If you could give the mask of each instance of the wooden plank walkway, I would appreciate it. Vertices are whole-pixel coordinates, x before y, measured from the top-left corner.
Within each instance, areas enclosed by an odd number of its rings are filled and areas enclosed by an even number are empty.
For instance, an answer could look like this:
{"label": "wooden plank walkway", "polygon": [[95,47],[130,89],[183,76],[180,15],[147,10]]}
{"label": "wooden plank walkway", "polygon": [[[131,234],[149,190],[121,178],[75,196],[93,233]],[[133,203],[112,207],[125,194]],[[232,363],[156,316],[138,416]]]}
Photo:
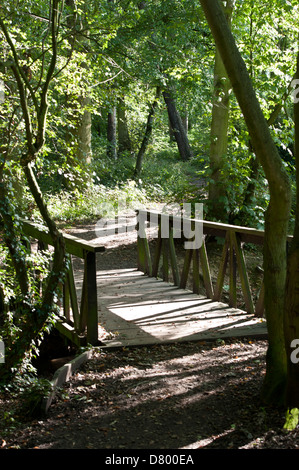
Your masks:
{"label": "wooden plank walkway", "polygon": [[[220,302],[216,302],[157,279],[145,276],[142,272],[135,269],[120,269],[116,270],[97,271],[99,323],[99,336],[104,345],[109,348],[118,347],[148,345],[174,342],[207,340],[223,338],[240,337],[266,337],[267,333],[265,320],[260,319]],[[102,339],[102,327],[109,333]]]}

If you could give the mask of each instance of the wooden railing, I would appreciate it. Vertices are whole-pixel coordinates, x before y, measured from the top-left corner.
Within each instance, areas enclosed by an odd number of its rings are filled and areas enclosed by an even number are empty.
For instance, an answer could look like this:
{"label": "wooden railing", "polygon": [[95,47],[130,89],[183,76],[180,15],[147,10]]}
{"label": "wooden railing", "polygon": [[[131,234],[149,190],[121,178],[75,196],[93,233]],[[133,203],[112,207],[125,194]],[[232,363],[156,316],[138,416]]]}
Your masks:
{"label": "wooden railing", "polygon": [[[103,246],[85,241],[68,234],[64,234],[66,252],[69,257],[69,267],[63,287],[63,298],[61,308],[61,317],[55,326],[64,335],[77,345],[82,346],[88,343],[94,345],[98,344],[98,316],[96,270],[96,253],[106,250]],[[53,244],[46,228],[28,221],[22,221],[22,230],[24,235],[38,241],[39,249],[46,249]],[[84,272],[80,307],[79,305],[73,270],[72,256],[80,258],[84,264]]]}
{"label": "wooden railing", "polygon": [[[172,271],[172,282],[177,286],[186,289],[190,269],[192,265],[192,278],[193,292],[199,294],[202,286],[205,290],[206,296],[214,301],[221,301],[222,297],[225,277],[227,274],[229,281],[229,305],[237,308],[237,273],[239,273],[240,282],[244,303],[244,310],[259,317],[263,317],[264,309],[264,289],[262,279],[258,296],[253,300],[246,264],[243,246],[247,243],[258,245],[263,245],[265,233],[261,230],[206,221],[198,221],[152,211],[137,210],[137,249],[138,269],[142,271],[149,276],[158,277],[161,268],[163,281],[169,281],[170,267]],[[61,307],[61,316],[56,325],[58,330],[76,344],[81,345],[88,343],[94,345],[98,344],[98,309],[96,263],[96,253],[106,250],[104,246],[85,241],[68,234],[64,234],[65,245],[67,254],[70,258],[70,265],[63,288],[63,299]],[[192,232],[199,223],[202,231],[202,244],[185,250],[183,262],[181,269],[177,259],[175,239],[175,231],[181,230],[181,237],[185,234],[184,225],[187,221]],[[224,238],[222,253],[216,279],[212,281],[206,243],[206,236],[219,237]],[[53,244],[46,228],[28,221],[23,221],[23,234],[37,241],[42,250]],[[72,256],[83,259],[84,269],[81,302],[79,307],[72,262]],[[155,249],[151,255],[149,240],[146,234],[146,225],[157,222],[158,230]],[[168,225],[168,236],[162,236],[162,227]]]}
{"label": "wooden railing", "polygon": [[[167,214],[163,214],[152,211],[137,210],[138,248],[138,268],[149,276],[158,277],[159,269],[159,263],[162,264],[162,277],[165,282],[169,280],[169,270],[171,266],[173,283],[179,287],[186,288],[191,262],[193,266],[193,292],[199,294],[201,279],[202,279],[207,298],[221,302],[223,291],[225,275],[228,267],[229,287],[229,305],[237,308],[237,274],[238,272],[244,303],[244,310],[259,317],[264,315],[264,285],[262,280],[258,297],[253,300],[246,264],[243,245],[249,243],[256,245],[262,245],[264,241],[264,231],[244,227],[205,221],[197,221]],[[175,247],[174,232],[181,225],[182,234],[185,222],[190,222],[193,232],[196,224],[201,224],[202,236],[202,243],[200,247],[185,250],[183,266],[180,271],[178,265]],[[212,282],[205,240],[207,236],[222,237],[224,241],[221,259],[216,281]],[[155,250],[152,256],[146,234],[146,226],[150,223],[151,227],[155,221],[159,225]],[[161,231],[162,219],[164,224],[169,224],[169,236],[163,238]],[[201,276],[199,269],[201,265]],[[162,256],[162,263],[160,262]]]}

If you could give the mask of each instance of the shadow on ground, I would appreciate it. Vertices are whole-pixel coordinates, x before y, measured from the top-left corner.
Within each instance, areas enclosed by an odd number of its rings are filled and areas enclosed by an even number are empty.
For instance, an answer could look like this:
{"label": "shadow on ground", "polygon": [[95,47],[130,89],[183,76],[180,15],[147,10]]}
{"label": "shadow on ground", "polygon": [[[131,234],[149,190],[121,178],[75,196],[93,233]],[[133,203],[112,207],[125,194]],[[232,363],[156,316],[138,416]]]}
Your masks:
{"label": "shadow on ground", "polygon": [[267,410],[260,405],[259,392],[265,370],[266,341],[250,341],[243,339],[230,342],[190,343],[117,350],[107,352],[98,350],[93,358],[61,389],[46,418],[30,422],[7,442],[9,447],[52,449],[226,449],[280,447],[282,438],[283,414],[276,410]]}

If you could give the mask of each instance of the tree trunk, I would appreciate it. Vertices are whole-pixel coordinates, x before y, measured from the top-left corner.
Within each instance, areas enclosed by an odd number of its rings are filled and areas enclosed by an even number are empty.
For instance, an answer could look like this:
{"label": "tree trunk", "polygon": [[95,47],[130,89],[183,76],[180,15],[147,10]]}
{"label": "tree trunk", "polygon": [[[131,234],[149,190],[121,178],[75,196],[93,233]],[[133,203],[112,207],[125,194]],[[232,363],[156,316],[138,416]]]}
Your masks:
{"label": "tree trunk", "polygon": [[119,99],[118,104],[117,110],[118,138],[118,151],[120,154],[124,152],[128,152],[131,153],[132,151],[132,146],[130,138],[129,133],[126,114],[125,109],[125,103],[123,99]]}
{"label": "tree trunk", "polygon": [[[214,77],[214,93],[211,128],[210,161],[211,179],[209,186],[209,218],[227,222],[227,194],[226,190],[227,184],[227,180],[224,169],[224,165],[226,161],[227,154],[229,111],[229,102],[231,85],[219,52],[216,46],[215,58]],[[229,0],[224,7],[225,14],[228,24],[230,25],[234,5],[234,1]]]}
{"label": "tree trunk", "polygon": [[[291,343],[295,340],[298,340],[297,349],[299,345],[299,170],[299,102],[294,102],[295,137],[296,179],[296,216],[293,237],[288,259],[288,264],[286,290],[285,301],[285,316],[284,320],[285,336],[285,344],[287,355],[287,376],[286,399],[286,403],[289,408],[299,408],[299,366],[297,357],[293,358],[294,348]],[[299,52],[297,58],[297,67],[295,79],[299,79]]]}
{"label": "tree trunk", "polygon": [[186,103],[184,113],[182,117],[182,123],[186,133],[188,136],[189,126],[189,116],[187,104]]}
{"label": "tree trunk", "polygon": [[[82,96],[75,97],[75,106],[78,108],[74,114],[73,106],[74,108],[73,101],[74,97],[70,96],[67,99],[67,105],[70,109],[70,115],[69,119],[72,123],[71,129],[68,130],[67,139],[71,142],[75,141],[75,145],[73,154],[78,160],[84,164],[89,164],[91,161],[92,152],[91,147],[91,114],[88,108],[91,101],[90,98],[82,93]],[[88,44],[88,40],[86,38],[88,35],[84,23],[86,23],[83,12],[79,18],[74,0],[67,0],[66,3],[70,10],[70,13],[67,17],[67,22],[70,29],[77,31],[79,25],[79,30],[71,40],[71,47],[75,47],[74,44],[78,44],[80,47],[86,43]],[[84,61],[78,65],[83,69],[87,69],[87,65]],[[80,35],[80,30],[84,30],[84,36]],[[70,160],[70,166],[74,163]]]}
{"label": "tree trunk", "polygon": [[211,180],[209,184],[209,217],[226,222],[226,191],[227,181],[224,172],[224,166],[227,155],[227,138],[229,115],[229,94],[230,84],[218,51],[216,48],[214,80],[215,82],[214,100],[212,114],[211,133],[210,156],[210,176]]}
{"label": "tree trunk", "polygon": [[145,133],[142,143],[137,156],[135,169],[134,176],[137,177],[140,175],[142,166],[143,158],[147,148],[152,132],[155,112],[158,105],[158,102],[160,94],[160,89],[158,86],[157,90],[155,100],[151,106],[147,121]]}
{"label": "tree trunk", "polygon": [[84,162],[88,164],[91,163],[92,152],[91,145],[91,113],[86,108],[90,101],[90,98],[82,98],[81,103],[82,101],[82,106],[84,110],[83,114],[79,117],[77,125],[77,149],[76,153],[77,157],[80,162]]}
{"label": "tree trunk", "polygon": [[192,152],[189,143],[186,131],[185,130],[180,116],[177,110],[176,106],[175,101],[170,91],[164,91],[163,94],[164,100],[166,104],[170,123],[171,125],[181,158],[185,161],[189,160],[192,156]]}
{"label": "tree trunk", "polygon": [[169,139],[170,143],[172,143],[176,142],[173,129],[172,128],[171,121],[170,123],[169,114],[168,117],[168,127]]}
{"label": "tree trunk", "polygon": [[286,241],[290,211],[291,197],[291,190],[289,178],[283,165],[254,91],[248,71],[237,47],[224,14],[218,0],[200,0],[220,54],[246,122],[254,150],[263,168],[269,184],[270,198],[269,204],[265,217],[264,263],[265,305],[268,333],[267,368],[262,390],[262,397],[266,403],[281,404],[284,398],[283,393],[286,381],[286,369],[287,361],[284,343],[283,322],[284,300],[286,273]]}
{"label": "tree trunk", "polygon": [[118,159],[117,158],[117,109],[114,105],[108,113],[107,132],[108,145],[107,143],[107,153],[108,157],[114,160]]}

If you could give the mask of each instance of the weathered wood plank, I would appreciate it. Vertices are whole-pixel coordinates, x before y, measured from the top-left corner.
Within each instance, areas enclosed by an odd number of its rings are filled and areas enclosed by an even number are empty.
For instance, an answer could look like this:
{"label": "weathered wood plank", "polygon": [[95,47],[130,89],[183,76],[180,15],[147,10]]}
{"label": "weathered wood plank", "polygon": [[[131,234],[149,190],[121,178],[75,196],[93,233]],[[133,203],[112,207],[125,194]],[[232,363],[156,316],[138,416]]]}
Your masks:
{"label": "weathered wood plank", "polygon": [[185,254],[184,263],[181,274],[180,287],[180,288],[185,289],[187,284],[188,276],[190,268],[192,257],[192,250],[186,250]]}
{"label": "weathered wood plank", "polygon": [[[267,335],[266,322],[239,309],[231,308],[226,304],[214,301],[156,279],[146,277],[140,272],[119,270],[119,275],[110,275],[107,271],[104,276],[99,272],[99,302],[101,302],[101,309],[99,313],[99,322],[114,338],[101,340],[108,347],[117,347],[163,343],[167,342],[192,341],[234,337]],[[113,286],[113,278],[115,282]]]}
{"label": "weathered wood plank", "polygon": [[257,300],[255,308],[255,315],[258,317],[262,318],[264,314],[264,294],[265,296],[264,287],[264,283],[263,281],[261,288],[258,300]]}
{"label": "weathered wood plank", "polygon": [[62,303],[63,309],[63,313],[67,322],[68,322],[71,320],[70,315],[70,295],[69,284],[68,279],[67,279],[63,286],[63,299]]}
{"label": "weathered wood plank", "polygon": [[237,280],[236,271],[236,257],[234,248],[233,239],[234,232],[230,231],[228,232],[229,236],[229,305],[232,307],[236,307],[237,301],[237,291],[236,278]]}
{"label": "weathered wood plank", "polygon": [[[63,234],[65,243],[67,256],[74,255],[84,260],[84,275],[81,300],[81,308],[79,312],[77,298],[77,294],[74,281],[72,265],[70,259],[70,265],[63,288],[63,307],[64,321],[57,324],[57,328],[70,339],[75,343],[82,344],[82,338],[80,337],[86,330],[86,340],[91,344],[97,344],[98,340],[97,299],[96,268],[96,253],[105,251],[105,246],[92,243],[68,234]],[[34,223],[29,221],[22,221],[22,229],[24,234],[37,240],[40,246],[46,245],[52,245],[52,240],[46,227]],[[70,317],[70,307],[72,308],[73,320]]]}
{"label": "weathered wood plank", "polygon": [[70,299],[70,305],[72,310],[75,329],[78,333],[82,333],[82,329],[80,332],[80,315],[77,297],[77,293],[74,280],[73,268],[72,264],[72,260],[70,260],[70,266],[67,275],[67,280],[65,284],[66,284],[68,288],[68,292]]}
{"label": "weathered wood plank", "polygon": [[166,238],[162,238],[162,277],[163,281],[168,282],[169,278],[169,240]]}
{"label": "weathered wood plank", "polygon": [[199,250],[200,261],[202,268],[204,282],[207,295],[208,298],[212,299],[214,295],[213,285],[212,283],[211,276],[208,259],[205,242],[205,239],[203,239],[202,245]]}
{"label": "weathered wood plank", "polygon": [[138,232],[137,240],[138,260],[138,268],[146,274],[150,276],[152,275],[152,265],[150,252],[145,230],[145,223],[143,219],[139,219],[137,228]]}
{"label": "weathered wood plank", "polygon": [[154,277],[158,277],[159,267],[160,260],[161,256],[162,248],[161,227],[162,226],[159,226],[158,235],[156,242],[156,246],[155,250],[153,263],[152,268],[152,276]]}
{"label": "weathered wood plank", "polygon": [[[252,228],[215,222],[203,220],[193,220],[194,223],[203,223],[203,233],[215,235],[216,233],[224,238],[229,230],[232,230],[240,234],[240,240],[249,243],[254,243],[258,244],[259,239],[261,243],[263,243],[264,231]],[[161,213],[154,211],[139,210],[135,211],[146,220],[150,222],[152,217],[152,220],[154,220],[153,214],[160,224],[161,218]],[[169,214],[168,216],[171,225],[175,224],[177,228],[181,222],[181,226],[183,229],[184,220],[191,220],[189,219]],[[288,241],[291,241],[293,237],[290,234],[287,238]]]}
{"label": "weathered wood plank", "polygon": [[86,336],[81,336],[81,338],[75,330],[74,327],[69,324],[66,322],[62,321],[58,321],[57,323],[56,321],[55,327],[62,335],[66,336],[69,340],[75,344],[80,347],[87,345]]}
{"label": "weathered wood plank", "polygon": [[193,263],[193,292],[197,294],[199,294],[200,290],[200,282],[199,263],[199,250],[197,249],[193,249],[192,259]]}
{"label": "weathered wood plank", "polygon": [[87,329],[87,343],[95,345],[98,341],[98,309],[96,271],[96,258],[95,253],[91,252],[86,252],[85,264],[86,270],[86,277],[87,299],[87,307],[86,305],[87,317],[86,321]]}
{"label": "weathered wood plank", "polygon": [[[65,241],[66,249],[67,253],[83,258],[84,256],[84,251],[89,251],[94,253],[101,252],[105,251],[105,247],[102,245],[92,243],[76,237],[72,235],[63,233],[63,237]],[[28,236],[36,239],[46,244],[51,245],[53,244],[47,228],[41,225],[36,224],[32,222],[22,220],[22,230],[24,234]]]}
{"label": "weathered wood plank", "polygon": [[[237,301],[237,270],[239,272],[242,290],[247,311],[250,313],[255,312],[247,273],[244,253],[241,244],[246,243],[263,244],[264,238],[264,231],[251,228],[201,220],[191,219],[170,214],[159,213],[155,211],[137,210],[138,218],[151,224],[160,224],[160,232],[162,223],[165,232],[171,231],[175,227],[176,232],[181,232],[181,236],[185,235],[184,228],[186,223],[191,223],[191,229],[193,232],[197,224],[201,224],[204,237],[207,235],[219,236],[225,239],[222,257],[217,278],[215,290],[212,284],[207,254],[205,246],[199,251],[201,267],[202,265],[203,278],[207,296],[216,300],[220,300],[222,295],[223,286],[227,265],[229,262],[229,304],[236,307]],[[168,238],[169,242],[170,257],[171,265],[173,269],[174,283],[182,287],[186,287],[187,280],[191,261],[190,257],[186,255],[180,281],[178,282],[178,274],[175,267],[176,263],[171,235],[171,233]],[[166,259],[166,241],[161,242],[161,232],[160,237],[155,255],[155,276],[157,276],[158,270],[158,264],[160,257],[162,251],[163,254],[163,279],[168,282],[168,267]],[[196,266],[196,260],[193,260],[193,276],[194,292],[199,292],[198,266]],[[262,310],[263,295],[261,296],[258,311]],[[289,236],[286,240],[290,241],[293,236]]]}
{"label": "weathered wood plank", "polygon": [[222,291],[223,287],[224,279],[228,261],[229,249],[230,240],[229,239],[229,234],[227,233],[225,241],[223,248],[221,260],[217,279],[213,299],[219,301],[221,298]]}
{"label": "weathered wood plank", "polygon": [[172,270],[173,277],[175,286],[179,286],[180,284],[180,280],[178,268],[176,255],[174,241],[173,232],[173,228],[170,228],[169,239],[169,252]]}
{"label": "weathered wood plank", "polygon": [[235,249],[240,278],[243,293],[247,312],[254,313],[254,307],[251,292],[249,280],[247,271],[246,266],[245,258],[244,254],[239,237],[238,237],[234,231],[231,234],[233,244]]}

